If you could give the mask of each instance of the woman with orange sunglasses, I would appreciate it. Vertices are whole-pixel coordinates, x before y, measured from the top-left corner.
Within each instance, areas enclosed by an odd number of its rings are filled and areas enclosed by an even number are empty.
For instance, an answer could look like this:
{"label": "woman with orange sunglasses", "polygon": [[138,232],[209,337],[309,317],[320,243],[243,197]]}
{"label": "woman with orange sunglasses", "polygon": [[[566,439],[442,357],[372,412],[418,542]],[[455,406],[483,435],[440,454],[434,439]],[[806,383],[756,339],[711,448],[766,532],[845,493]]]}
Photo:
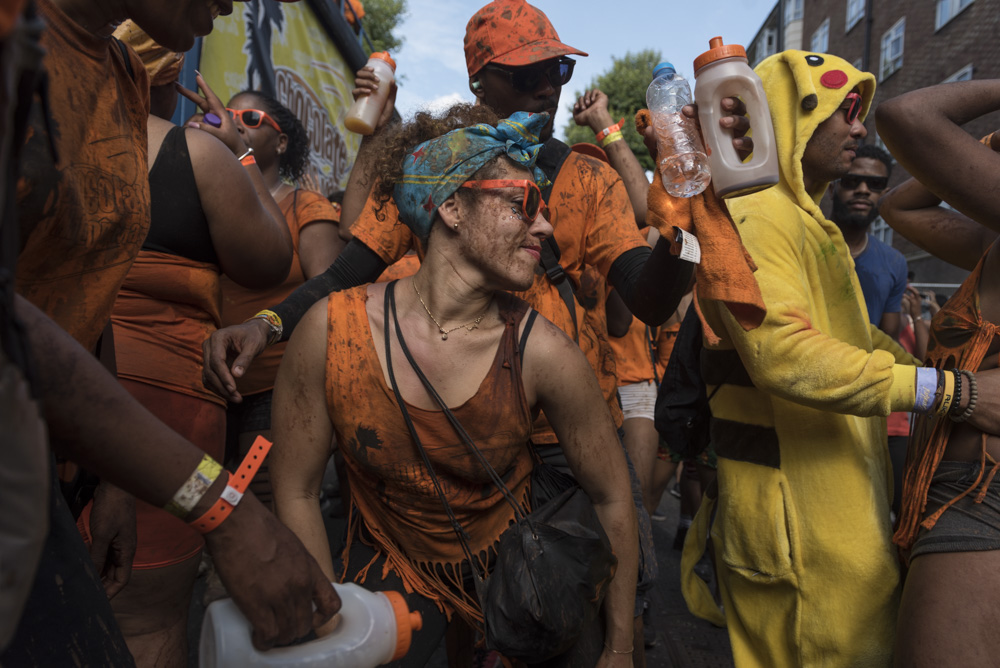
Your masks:
{"label": "woman with orange sunglasses", "polygon": [[[242,139],[252,151],[265,182],[282,212],[293,242],[294,254],[290,272],[281,284],[266,290],[253,290],[223,279],[223,326],[241,323],[284,299],[306,280],[326,270],[338,256],[344,244],[339,234],[340,209],[319,193],[295,185],[309,167],[309,138],[302,123],[292,112],[271,96],[258,91],[243,91],[233,97],[225,108]],[[230,453],[237,447],[241,460],[259,434],[270,439],[271,399],[275,378],[286,344],[282,343],[272,347],[262,356],[263,364],[256,364],[237,382],[244,401],[229,408]],[[272,499],[266,463],[254,480],[253,490],[266,505]]]}
{"label": "woman with orange sunglasses", "polygon": [[[276,513],[301,539],[331,579],[338,576],[375,591],[398,590],[424,618],[406,657],[390,666],[425,666],[453,617],[481,630],[485,615],[474,590],[474,575],[493,568],[501,535],[515,515],[514,505],[526,505],[533,462],[529,444],[533,420],[542,409],[555,429],[575,477],[591,499],[619,563],[604,600],[606,631],[583,634],[564,665],[631,666],[633,612],[638,558],[636,520],[625,458],[595,375],[579,347],[558,328],[510,293],[531,288],[545,237],[552,234],[536,179],[545,179],[534,163],[539,151],[538,135],[549,115],[518,112],[501,121],[487,107],[462,105],[441,119],[422,114],[378,145],[376,199],[385,210],[394,207],[426,251],[417,274],[390,283],[374,283],[331,294],[311,308],[292,335],[275,384],[272,468]],[[335,447],[344,455],[352,507],[342,572],[336,572],[318,500],[322,476]],[[485,462],[503,479],[503,488],[492,478]],[[461,656],[455,665],[473,665],[471,656]],[[435,392],[424,386],[418,366]]]}

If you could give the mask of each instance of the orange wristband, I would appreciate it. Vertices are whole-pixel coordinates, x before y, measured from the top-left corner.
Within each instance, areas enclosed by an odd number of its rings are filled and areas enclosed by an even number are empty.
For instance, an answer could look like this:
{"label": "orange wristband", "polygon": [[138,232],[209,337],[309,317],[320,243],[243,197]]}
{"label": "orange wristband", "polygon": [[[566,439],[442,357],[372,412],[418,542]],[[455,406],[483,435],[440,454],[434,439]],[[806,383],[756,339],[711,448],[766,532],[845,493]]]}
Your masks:
{"label": "orange wristband", "polygon": [[262,464],[273,444],[262,436],[258,436],[247,455],[235,473],[228,473],[227,485],[220,497],[207,512],[189,524],[202,534],[207,534],[220,526],[230,515],[241,500],[252,479]]}
{"label": "orange wristband", "polygon": [[256,165],[257,161],[253,155],[248,155],[240,160],[241,165],[248,167],[252,165]]}
{"label": "orange wristband", "polygon": [[624,116],[617,124],[610,126],[599,132],[595,136],[596,141],[599,143],[604,139],[613,133],[621,130],[624,124]]}

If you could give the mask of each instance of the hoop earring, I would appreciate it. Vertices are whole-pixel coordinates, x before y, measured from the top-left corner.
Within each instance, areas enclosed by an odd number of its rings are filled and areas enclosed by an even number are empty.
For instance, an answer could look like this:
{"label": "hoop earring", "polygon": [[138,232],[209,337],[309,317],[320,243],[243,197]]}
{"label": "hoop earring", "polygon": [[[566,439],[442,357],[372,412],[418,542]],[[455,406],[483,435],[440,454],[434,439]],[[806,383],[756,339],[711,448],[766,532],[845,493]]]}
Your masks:
{"label": "hoop earring", "polygon": [[481,89],[482,85],[480,81],[476,80],[477,81],[472,81],[470,84],[471,89],[474,91]]}

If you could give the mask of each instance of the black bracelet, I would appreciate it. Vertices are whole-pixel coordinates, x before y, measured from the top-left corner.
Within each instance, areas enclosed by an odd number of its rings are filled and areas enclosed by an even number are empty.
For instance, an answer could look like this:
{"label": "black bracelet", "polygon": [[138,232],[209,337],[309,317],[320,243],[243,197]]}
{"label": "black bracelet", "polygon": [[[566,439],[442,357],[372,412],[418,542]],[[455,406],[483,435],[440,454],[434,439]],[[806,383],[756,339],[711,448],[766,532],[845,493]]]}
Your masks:
{"label": "black bracelet", "polygon": [[953,401],[948,412],[948,417],[953,417],[961,414],[963,409],[960,406],[962,394],[961,388],[963,375],[959,369],[954,368],[950,370],[953,374],[955,378],[955,385]]}

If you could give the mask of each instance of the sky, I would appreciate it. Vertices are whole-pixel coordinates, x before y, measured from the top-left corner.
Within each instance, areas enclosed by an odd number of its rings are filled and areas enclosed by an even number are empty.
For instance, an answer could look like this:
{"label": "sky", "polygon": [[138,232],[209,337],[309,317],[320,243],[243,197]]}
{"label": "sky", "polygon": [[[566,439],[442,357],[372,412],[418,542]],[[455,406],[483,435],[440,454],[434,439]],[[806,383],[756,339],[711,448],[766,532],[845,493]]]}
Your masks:
{"label": "sky", "polygon": [[[592,79],[611,67],[612,58],[649,48],[657,49],[687,78],[691,80],[693,59],[707,49],[710,37],[721,35],[726,43],[748,45],[777,1],[773,0],[615,0],[600,2],[589,0],[534,0],[533,4],[546,13],[564,43],[588,53],[590,57],[578,57],[572,80],[563,88],[560,109],[555,122],[556,136],[561,136],[563,127],[571,118],[574,92],[583,90]],[[405,120],[422,108],[440,109],[462,101],[471,102],[463,45],[466,23],[487,0],[408,0],[408,13],[395,33],[404,37],[405,43],[393,56],[397,63],[397,78],[402,78],[397,98],[397,109]]]}

